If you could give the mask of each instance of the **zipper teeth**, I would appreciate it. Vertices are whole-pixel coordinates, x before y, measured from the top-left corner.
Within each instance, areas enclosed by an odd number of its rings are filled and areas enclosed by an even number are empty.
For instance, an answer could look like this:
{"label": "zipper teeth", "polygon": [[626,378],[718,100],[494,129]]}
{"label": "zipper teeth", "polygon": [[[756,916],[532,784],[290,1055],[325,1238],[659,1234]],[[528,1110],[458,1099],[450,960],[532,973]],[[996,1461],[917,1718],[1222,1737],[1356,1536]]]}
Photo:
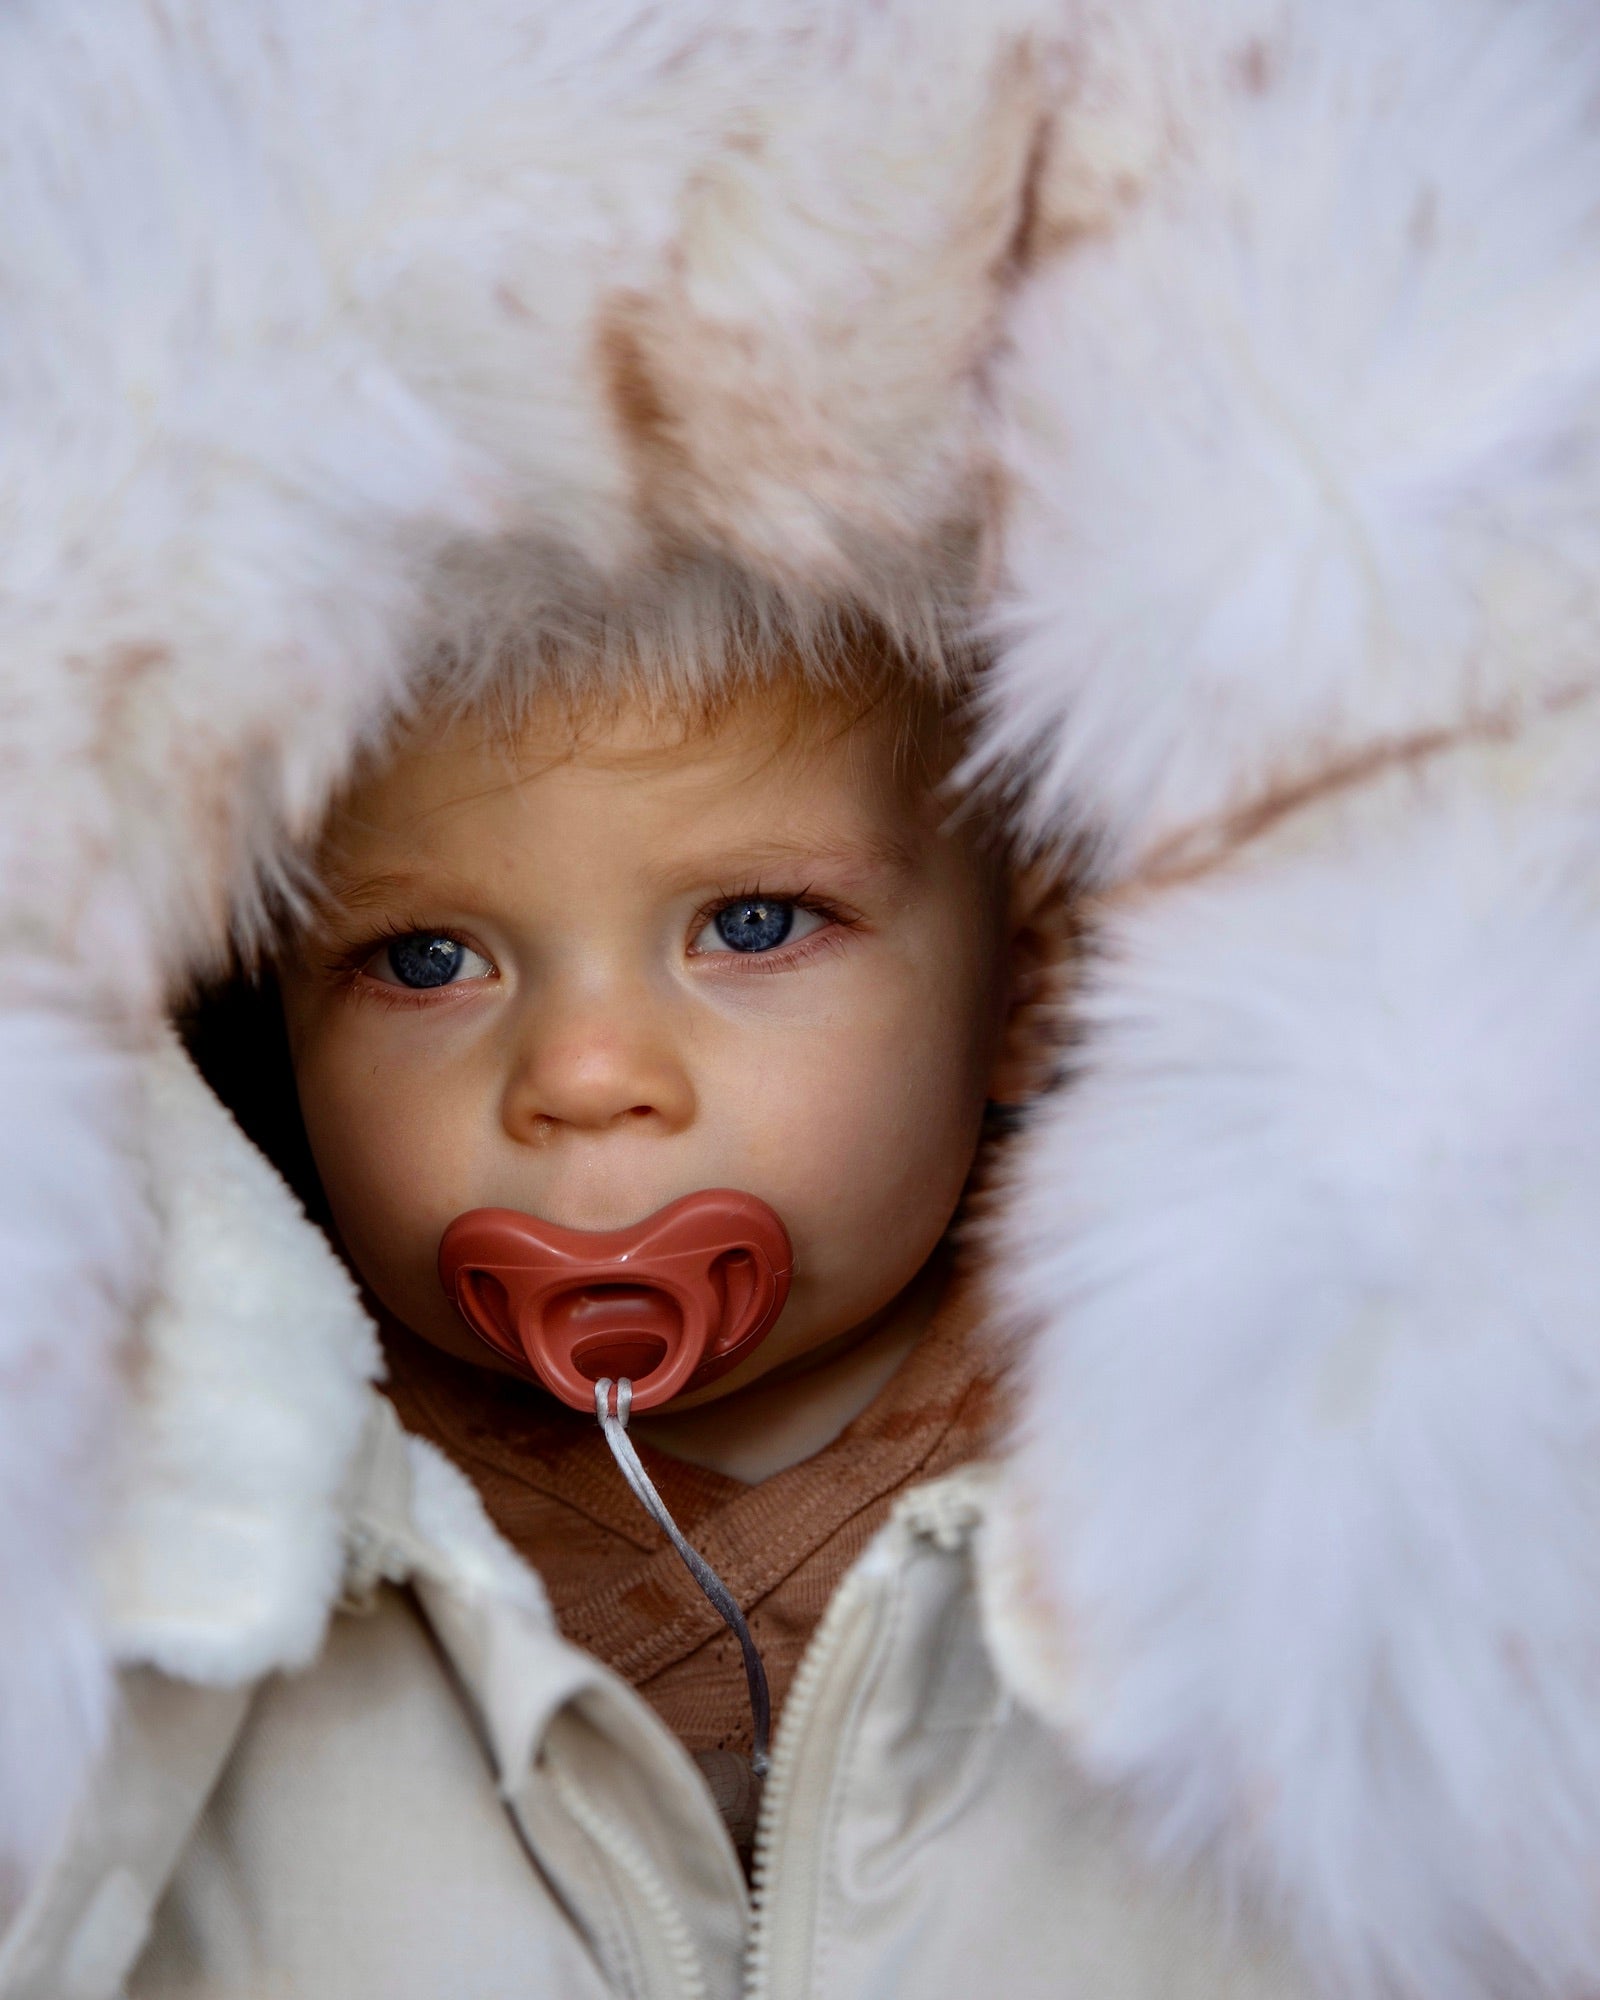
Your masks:
{"label": "zipper teeth", "polygon": [[800,1666],[786,1700],[763,1789],[752,1856],[751,1925],[746,1961],[744,2000],[767,2000],[771,1979],[771,1927],[768,1911],[768,1896],[776,1859],[776,1832],[798,1762],[799,1748],[820,1688],[840,1644],[848,1618],[860,1593],[857,1576],[852,1575],[836,1594]]}
{"label": "zipper teeth", "polygon": [[580,1788],[569,1782],[565,1773],[552,1765],[552,1775],[567,1812],[605,1859],[615,1863],[631,1878],[664,1937],[682,2000],[706,2000],[707,1991],[703,1968],[686,1920],[642,1847],[626,1831],[595,1810]]}
{"label": "zipper teeth", "polygon": [[[864,1553],[836,1592],[802,1660],[784,1705],[758,1815],[751,1870],[751,1925],[746,1955],[743,2000],[771,2000],[773,1927],[769,1901],[778,1859],[778,1833],[813,1710],[861,1600],[879,1587],[882,1573]],[[982,1514],[981,1489],[970,1467],[906,1496],[874,1539],[874,1547],[897,1529],[902,1537],[926,1537],[945,1549],[967,1540]]]}

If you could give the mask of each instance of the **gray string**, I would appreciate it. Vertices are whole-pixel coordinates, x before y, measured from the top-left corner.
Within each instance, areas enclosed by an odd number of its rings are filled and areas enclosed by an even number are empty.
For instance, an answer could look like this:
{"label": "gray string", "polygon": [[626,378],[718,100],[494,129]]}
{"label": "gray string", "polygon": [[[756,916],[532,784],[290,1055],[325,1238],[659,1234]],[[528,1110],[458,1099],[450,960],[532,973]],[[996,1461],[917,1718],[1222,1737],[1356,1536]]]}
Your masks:
{"label": "gray string", "polygon": [[[604,1435],[621,1472],[637,1498],[668,1537],[693,1579],[738,1640],[744,1660],[753,1724],[752,1768],[757,1778],[764,1778],[769,1766],[770,1696],[763,1662],[738,1603],[715,1570],[684,1537],[642,1465],[627,1431],[633,1389],[629,1378],[602,1378],[595,1385],[595,1410]],[[615,1410],[611,1407],[615,1388]]]}

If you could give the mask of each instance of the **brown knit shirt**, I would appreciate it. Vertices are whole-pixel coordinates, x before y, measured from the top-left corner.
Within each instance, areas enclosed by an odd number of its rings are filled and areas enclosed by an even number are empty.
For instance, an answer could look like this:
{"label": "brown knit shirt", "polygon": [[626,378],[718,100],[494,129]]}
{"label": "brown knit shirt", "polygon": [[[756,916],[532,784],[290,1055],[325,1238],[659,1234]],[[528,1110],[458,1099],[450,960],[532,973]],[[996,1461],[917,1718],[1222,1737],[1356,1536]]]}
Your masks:
{"label": "brown knit shirt", "polygon": [[[601,1658],[635,1686],[692,1753],[750,1750],[750,1717],[738,1645],[626,1486],[595,1423],[528,1385],[455,1360],[407,1333],[389,1339],[390,1394],[405,1427],[437,1443],[473,1480],[495,1525],[541,1574],[564,1636]],[[822,1451],[754,1486],[687,1464],[638,1441],[640,1458],[684,1533],[721,1575],[744,1609],[767,1669],[776,1717],[807,1643],[832,1593],[903,1489],[982,1455],[995,1406],[996,1369],[974,1336],[979,1315],[975,1285],[952,1285],[927,1332],[874,1402]]]}

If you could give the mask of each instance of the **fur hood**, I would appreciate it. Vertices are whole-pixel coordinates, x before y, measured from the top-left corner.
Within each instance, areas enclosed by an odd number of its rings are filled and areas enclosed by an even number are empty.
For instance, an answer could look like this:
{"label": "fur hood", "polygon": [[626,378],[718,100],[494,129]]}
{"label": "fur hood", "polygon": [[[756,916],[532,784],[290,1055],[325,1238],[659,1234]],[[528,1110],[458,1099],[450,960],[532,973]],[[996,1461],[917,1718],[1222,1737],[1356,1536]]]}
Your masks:
{"label": "fur hood", "polygon": [[[283,886],[339,774],[442,654],[482,657],[500,628],[561,631],[621,598],[658,603],[689,657],[739,610],[805,634],[858,610],[923,639],[978,620],[994,652],[975,773],[1038,842],[1087,858],[1094,888],[1071,1080],[1019,1143],[994,1233],[1023,1370],[989,1610],[1013,1684],[1144,1821],[1153,1854],[1273,1907],[1336,1995],[1577,1996],[1600,1985],[1600,131],[1600,39],[1574,0],[837,0],[407,0],[175,0],[139,7],[19,0],[0,21],[0,521],[1,896],[0,1087],[14,1139],[0,1172],[0,1846],[17,1867],[38,1860],[103,1726],[117,1658],[221,1679],[305,1655],[318,1630],[266,1619],[249,1658],[206,1641],[251,1525],[220,1505],[205,1604],[108,1591],[106,1558],[172,1470],[151,1425],[175,1284],[216,1283],[221,1328],[253,1310],[205,1260],[219,1202],[304,1245],[284,1196],[155,1054],[166,1009]],[[366,1338],[330,1267],[294,1336],[327,1359],[328,1434],[355,1433]],[[296,1561],[319,1557],[317,1473]]]}

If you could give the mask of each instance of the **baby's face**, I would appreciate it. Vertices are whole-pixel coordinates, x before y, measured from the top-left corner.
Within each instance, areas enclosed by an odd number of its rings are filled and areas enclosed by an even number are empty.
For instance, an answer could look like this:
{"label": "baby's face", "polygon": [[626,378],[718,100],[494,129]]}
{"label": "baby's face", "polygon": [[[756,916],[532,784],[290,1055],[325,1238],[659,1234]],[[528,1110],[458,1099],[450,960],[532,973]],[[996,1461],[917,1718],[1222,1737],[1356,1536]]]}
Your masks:
{"label": "baby's face", "polygon": [[421,727],[391,764],[345,799],[323,853],[330,908],[282,973],[290,1040],[309,1139],[344,1246],[375,1294],[408,1327],[460,1356],[496,1366],[442,1293],[434,1266],[441,1233],[462,1210],[502,1205],[587,1231],[629,1225],[691,1190],[725,1186],[756,1194],[783,1218],[796,1252],[794,1287],[777,1327],[739,1369],[684,1403],[723,1395],[870,1322],[917,1274],[948,1225],[973,1160],[1005,1018],[1007,922],[1001,873],[967,835],[942,831],[940,803],[896,754],[896,718],[804,715],[797,726],[753,696],[714,729],[685,732],[633,708],[578,729],[556,704],[538,711],[512,742],[472,721]]}

